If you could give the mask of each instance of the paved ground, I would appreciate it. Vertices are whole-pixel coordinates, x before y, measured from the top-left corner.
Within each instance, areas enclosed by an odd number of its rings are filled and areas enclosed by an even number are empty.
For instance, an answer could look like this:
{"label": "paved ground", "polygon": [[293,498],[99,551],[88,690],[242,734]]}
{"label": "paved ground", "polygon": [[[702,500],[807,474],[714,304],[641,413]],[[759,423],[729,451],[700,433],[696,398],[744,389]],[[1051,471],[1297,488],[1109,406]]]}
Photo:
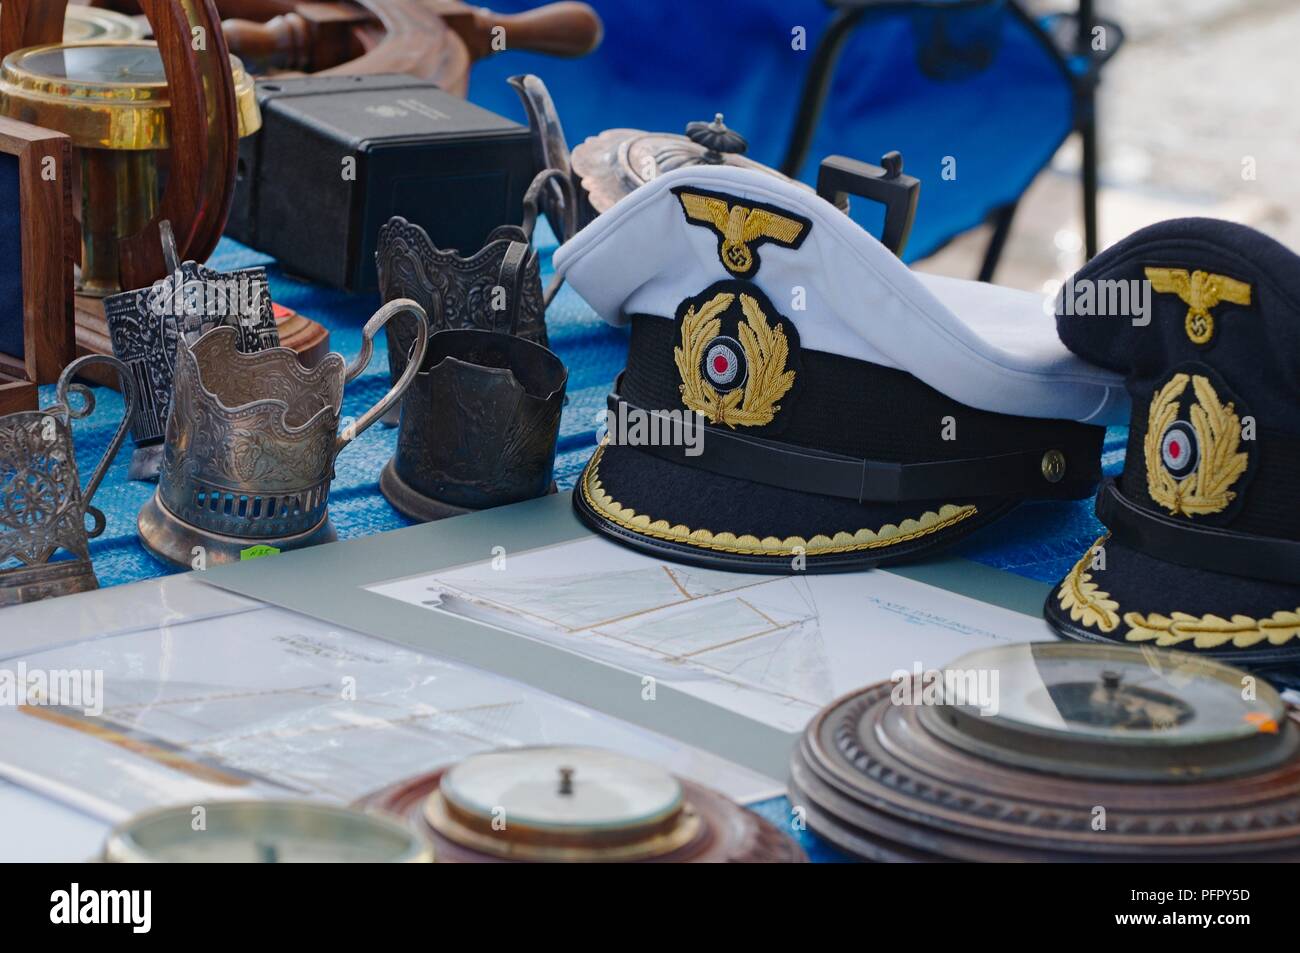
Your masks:
{"label": "paved ground", "polygon": [[[1106,70],[1098,104],[1102,135],[1102,245],[1110,244],[1146,223],[1180,215],[1209,215],[1237,220],[1257,227],[1300,251],[1300,60],[1295,49],[1300,37],[1300,4],[1292,0],[1098,0],[1098,12],[1121,23],[1128,40]],[[1039,178],[1023,204],[996,281],[1035,290],[1067,275],[1082,262],[1077,142],[1070,142],[1058,153],[1051,172]],[[971,277],[987,237],[979,232],[963,238],[924,264],[925,269]],[[1030,5],[1036,9],[1073,8],[1066,0],[1044,0]]]}

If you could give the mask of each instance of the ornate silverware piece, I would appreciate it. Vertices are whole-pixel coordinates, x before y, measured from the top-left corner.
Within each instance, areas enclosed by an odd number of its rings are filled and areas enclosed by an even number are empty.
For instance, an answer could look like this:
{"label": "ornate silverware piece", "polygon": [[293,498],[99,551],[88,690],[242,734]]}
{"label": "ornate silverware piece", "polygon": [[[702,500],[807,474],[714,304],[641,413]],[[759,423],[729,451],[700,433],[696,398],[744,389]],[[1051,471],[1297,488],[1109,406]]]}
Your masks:
{"label": "ornate silverware piece", "polygon": [[[90,502],[125,438],[137,399],[132,374],[121,362],[107,355],[86,355],[67,366],[56,384],[56,404],[37,411],[25,411],[0,417],[0,607],[98,588],[89,552],[89,540],[100,535],[105,527],[105,515]],[[71,380],[88,365],[97,362],[110,364],[119,374],[125,403],[124,417],[84,489],[80,485],[70,421],[88,416],[96,406],[92,390]],[[82,402],[75,407],[69,396],[75,392]],[[53,559],[62,550],[69,558]],[[85,516],[92,518],[89,530],[86,526]]]}
{"label": "ornate silverware piece", "polygon": [[[538,256],[529,246],[529,238],[520,226],[506,225],[494,229],[484,247],[464,258],[454,249],[437,249],[422,227],[395,216],[380,229],[377,254],[380,293],[385,301],[411,297],[432,316],[434,299],[441,303],[441,314],[431,329],[434,333],[446,329],[511,330],[527,339],[545,345],[547,340]],[[395,337],[402,345],[414,338],[405,322],[396,322],[388,328],[390,346]],[[390,359],[404,360],[405,347],[390,348]]]}
{"label": "ornate silverware piece", "polygon": [[161,463],[163,438],[172,394],[178,340],[194,343],[204,332],[225,325],[236,329],[238,350],[249,353],[281,345],[264,268],[258,267],[223,273],[192,261],[179,262],[170,226],[164,222],[163,246],[170,273],[147,288],[117,294],[105,299],[105,315],[114,354],[132,370],[140,400],[130,426],[135,443],[129,478],[156,481]]}
{"label": "ornate silverware piece", "polygon": [[538,344],[508,334],[470,329],[443,331],[431,337],[418,374],[403,399],[397,451],[380,476],[380,489],[395,508],[414,519],[429,520],[537,497],[553,491],[552,474],[568,372],[555,354]]}
{"label": "ornate silverware piece", "polygon": [[[396,216],[381,228],[376,255],[380,291],[385,301],[406,297],[417,301],[432,317],[431,330],[468,329],[508,332],[544,346],[548,345],[544,312],[561,285],[556,280],[543,293],[538,255],[530,245],[544,191],[553,186],[562,197],[561,206],[572,210],[572,189],[566,173],[550,168],[536,175],[524,198],[524,218],[522,226],[506,225],[494,229],[484,247],[466,258],[457,251],[436,248],[423,228]],[[393,321],[388,328],[389,360],[393,380],[401,374],[415,334],[409,321]],[[384,423],[396,424],[396,415],[390,415]]]}
{"label": "ornate silverware piece", "polygon": [[[334,352],[312,368],[304,368],[292,350],[276,347],[247,355],[238,349],[239,331],[232,327],[213,328],[192,345],[181,338],[177,348],[177,372],[158,489],[138,515],[138,531],[143,544],[158,557],[178,565],[218,564],[247,558],[249,548],[293,549],[336,538],[326,508],[337,454],[397,402],[416,375],[427,343],[427,318],[415,301],[398,300],[385,305],[364,325],[361,351],[349,366]],[[356,421],[338,430],[344,386],[361,374],[371,360],[374,336],[397,314],[409,314],[416,328],[411,362],[389,392]]]}

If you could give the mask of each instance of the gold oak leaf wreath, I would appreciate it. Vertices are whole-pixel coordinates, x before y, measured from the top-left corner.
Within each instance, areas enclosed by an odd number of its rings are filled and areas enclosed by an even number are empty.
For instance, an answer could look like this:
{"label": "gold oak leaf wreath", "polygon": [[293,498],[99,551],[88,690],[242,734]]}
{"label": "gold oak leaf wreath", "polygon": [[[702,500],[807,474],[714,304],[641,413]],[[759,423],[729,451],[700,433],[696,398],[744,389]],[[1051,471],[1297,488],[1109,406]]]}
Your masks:
{"label": "gold oak leaf wreath", "polygon": [[1109,537],[1103,536],[1094,542],[1075,565],[1060,586],[1057,596],[1062,610],[1069,611],[1071,619],[1090,628],[1097,628],[1104,632],[1114,631],[1119,624],[1118,603],[1110,598],[1109,593],[1102,591],[1088,570],[1097,550],[1104,545]]}
{"label": "gold oak leaf wreath", "polygon": [[770,327],[756,299],[743,293],[739,296],[745,322],[739,326],[738,332],[749,370],[748,379],[743,387],[720,395],[703,376],[700,370],[704,349],[721,330],[720,316],[735,300],[735,294],[722,291],[697,309],[691,305],[682,321],[682,347],[674,347],[674,358],[682,380],[679,389],[686,407],[704,415],[711,423],[735,427],[761,426],[771,422],[781,407],[776,403],[793,387],[796,372],[785,369],[789,348],[782,326]]}
{"label": "gold oak leaf wreath", "polygon": [[[1178,373],[1156,393],[1151,403],[1144,448],[1149,494],[1152,500],[1173,514],[1191,516],[1222,512],[1236,496],[1230,488],[1246,470],[1248,455],[1240,451],[1241,423],[1232,403],[1222,404],[1211,382],[1203,376]],[[1201,456],[1194,474],[1179,481],[1164,466],[1161,450],[1162,435],[1167,427],[1177,416],[1179,400],[1190,379],[1198,402],[1190,409],[1191,423],[1197,437]]]}

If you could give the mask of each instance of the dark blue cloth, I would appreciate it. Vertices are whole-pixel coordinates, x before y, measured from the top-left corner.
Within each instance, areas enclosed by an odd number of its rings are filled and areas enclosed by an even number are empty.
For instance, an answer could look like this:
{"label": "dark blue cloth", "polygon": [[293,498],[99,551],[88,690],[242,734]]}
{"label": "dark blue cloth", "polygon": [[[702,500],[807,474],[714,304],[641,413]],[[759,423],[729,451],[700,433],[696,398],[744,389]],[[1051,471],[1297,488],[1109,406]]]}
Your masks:
{"label": "dark blue cloth", "polygon": [[[847,40],[801,179],[814,184],[819,161],[831,153],[875,163],[889,150],[901,150],[908,171],[922,180],[919,208],[905,258],[910,261],[929,255],[956,235],[983,222],[991,211],[1015,200],[1044,167],[1072,128],[1074,107],[1067,68],[1016,5],[1002,0],[946,4],[883,3],[870,12]],[[682,133],[687,123],[724,113],[727,124],[747,137],[750,157],[772,166],[782,163],[804,81],[833,12],[820,0],[745,0],[741,2],[590,0],[605,21],[605,39],[591,56],[568,61],[511,50],[474,66],[469,98],[500,114],[527,121],[506,76],[532,71],[547,82],[571,148],[608,127]],[[880,235],[881,207],[860,200],[853,205],[853,217],[874,234]],[[501,0],[493,8],[505,12],[534,6],[534,0]],[[806,29],[805,49],[793,49],[794,29]]]}
{"label": "dark blue cloth", "polygon": [[22,257],[22,229],[18,221],[19,205],[19,162],[17,156],[0,153],[0,194],[4,211],[0,215],[0,353],[19,358],[25,357]]}

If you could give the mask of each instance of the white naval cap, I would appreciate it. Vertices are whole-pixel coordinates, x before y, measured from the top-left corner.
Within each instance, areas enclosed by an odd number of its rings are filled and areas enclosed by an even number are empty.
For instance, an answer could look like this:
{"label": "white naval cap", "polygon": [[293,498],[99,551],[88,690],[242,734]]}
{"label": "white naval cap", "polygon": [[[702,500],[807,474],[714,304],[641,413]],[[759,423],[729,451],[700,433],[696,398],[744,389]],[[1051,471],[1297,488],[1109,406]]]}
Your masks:
{"label": "white naval cap", "polygon": [[[623,324],[634,314],[659,315],[671,320],[681,302],[722,279],[751,279],[797,326],[802,347],[904,370],[952,399],[978,409],[1019,416],[1073,420],[1101,425],[1127,422],[1128,402],[1121,375],[1088,364],[1059,342],[1054,315],[1037,294],[974,281],[915,273],[851,218],[805,188],[756,171],[726,166],[697,166],[669,172],[629,194],[556,251],[554,267],[608,323]],[[756,238],[745,239],[740,230],[745,217],[727,219],[736,204],[771,212]]]}

